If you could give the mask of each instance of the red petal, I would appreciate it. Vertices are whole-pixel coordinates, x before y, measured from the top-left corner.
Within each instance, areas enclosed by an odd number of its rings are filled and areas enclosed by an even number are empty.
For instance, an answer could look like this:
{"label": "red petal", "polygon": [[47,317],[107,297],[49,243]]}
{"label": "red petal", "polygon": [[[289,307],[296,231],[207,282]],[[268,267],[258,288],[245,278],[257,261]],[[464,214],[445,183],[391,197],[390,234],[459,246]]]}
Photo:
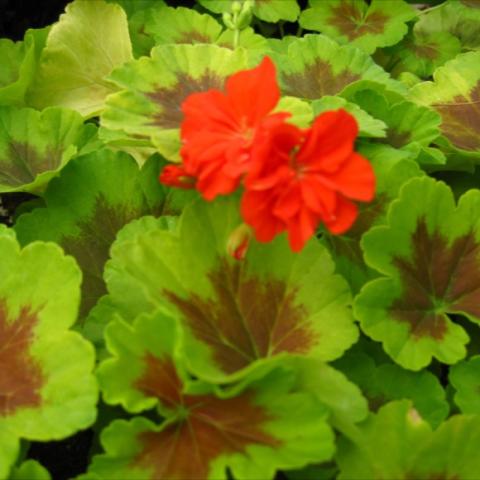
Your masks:
{"label": "red petal", "polygon": [[184,167],[176,165],[167,165],[162,171],[159,177],[160,182],[166,185],[174,186],[187,189],[195,187],[195,178],[192,176],[186,173]]}
{"label": "red petal", "polygon": [[354,117],[343,110],[326,112],[317,117],[310,129],[306,131],[306,139],[302,147],[297,156],[298,164],[308,165],[308,171],[321,171],[332,172],[337,170],[353,150],[353,145],[358,132],[358,126]]}
{"label": "red petal", "polygon": [[265,57],[260,65],[254,69],[242,71],[229,77],[226,83],[226,91],[232,106],[238,117],[246,117],[247,121],[247,125],[252,126],[257,124],[274,109],[280,97],[280,91],[276,79],[276,73],[275,66],[269,57]]}
{"label": "red petal", "polygon": [[375,191],[375,177],[373,169],[367,159],[354,152],[342,166],[340,170],[326,177],[333,182],[336,186],[337,191],[341,193],[346,197],[356,200],[365,201],[372,201]]}
{"label": "red petal", "polygon": [[314,234],[319,221],[319,219],[311,212],[306,209],[302,209],[297,217],[287,225],[289,241],[292,251],[297,252],[303,248],[305,244]]}
{"label": "red petal", "polygon": [[341,234],[345,232],[352,226],[356,219],[358,214],[358,210],[356,205],[352,202],[340,196],[339,196],[337,200],[337,210],[335,213],[335,218],[329,220],[325,220],[324,222],[327,228],[331,233],[336,234]]}

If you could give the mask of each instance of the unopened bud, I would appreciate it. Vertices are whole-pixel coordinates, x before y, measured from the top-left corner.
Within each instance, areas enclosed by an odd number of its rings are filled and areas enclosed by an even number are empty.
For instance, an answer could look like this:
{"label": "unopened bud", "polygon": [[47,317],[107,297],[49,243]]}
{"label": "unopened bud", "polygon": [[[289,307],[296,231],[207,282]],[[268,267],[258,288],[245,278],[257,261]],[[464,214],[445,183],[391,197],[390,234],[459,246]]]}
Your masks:
{"label": "unopened bud", "polygon": [[252,231],[250,227],[243,223],[237,227],[233,230],[228,239],[227,244],[227,252],[229,255],[237,260],[242,260],[245,258],[252,235]]}
{"label": "unopened bud", "polygon": [[233,20],[232,15],[228,12],[224,12],[222,16],[223,22],[227,28],[231,30],[235,30],[236,28],[233,22]]}
{"label": "unopened bud", "polygon": [[240,1],[236,0],[232,3],[231,8],[231,12],[234,14],[239,14],[242,9],[242,5]]}

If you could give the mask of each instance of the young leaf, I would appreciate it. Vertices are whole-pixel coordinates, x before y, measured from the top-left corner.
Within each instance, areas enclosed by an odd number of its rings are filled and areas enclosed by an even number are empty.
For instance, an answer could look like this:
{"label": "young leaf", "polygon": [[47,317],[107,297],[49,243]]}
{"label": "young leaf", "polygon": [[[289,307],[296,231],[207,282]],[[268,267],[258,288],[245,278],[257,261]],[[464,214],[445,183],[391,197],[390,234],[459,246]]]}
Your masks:
{"label": "young leaf", "polygon": [[407,371],[392,363],[376,365],[373,359],[363,352],[348,352],[343,357],[335,362],[335,366],[345,373],[348,378],[359,386],[367,397],[371,411],[376,411],[383,405],[392,400],[411,399],[414,407],[426,421],[435,428],[446,418],[449,412],[449,405],[446,399],[445,392],[436,376],[427,371],[417,372]]}
{"label": "young leaf", "polygon": [[111,142],[117,146],[130,145],[155,146],[162,155],[169,159],[178,161],[180,144],[179,128],[183,118],[181,105],[187,96],[193,93],[205,91],[213,88],[222,89],[225,80],[230,74],[247,67],[246,52],[241,49],[234,51],[212,45],[167,45],[154,48],[149,58],[143,57],[124,66],[113,73],[111,78],[123,91],[109,96],[105,111],[101,118],[100,136],[109,141],[109,132],[115,132],[117,138]]}
{"label": "young leaf", "polygon": [[454,398],[455,402],[463,413],[470,414],[480,414],[480,398],[478,393],[480,388],[480,356],[475,356],[469,359],[452,366],[449,373],[449,379],[456,391]]}
{"label": "young leaf", "polygon": [[104,150],[72,161],[51,184],[44,195],[46,206],[23,215],[17,220],[15,227],[20,242],[25,245],[35,240],[54,241],[61,245],[67,253],[75,257],[83,272],[82,297],[80,314],[83,318],[106,291],[103,279],[103,267],[109,256],[109,250],[119,230],[133,219],[146,215],[161,215],[166,202],[165,190],[158,184],[157,178],[160,167],[158,158],[152,157],[140,171],[134,160],[127,155]]}
{"label": "young leaf", "polygon": [[21,191],[35,193],[41,193],[51,179],[58,173],[83,145],[90,132],[89,126],[83,125],[83,121],[80,115],[73,111],[56,107],[39,112],[29,108],[18,109],[14,107],[0,107],[0,192],[8,192]]}
{"label": "young leaf", "polygon": [[342,95],[362,81],[371,81],[377,86],[382,85],[397,93],[404,94],[406,91],[400,83],[390,78],[388,74],[377,65],[373,61],[367,54],[351,46],[340,46],[326,36],[320,35],[307,35],[301,39],[293,41],[289,44],[287,54],[272,53],[279,70],[279,81],[283,94],[311,100],[315,100],[327,95]]}
{"label": "young leaf", "polygon": [[400,198],[391,205],[388,216],[389,225],[374,228],[363,237],[362,244],[367,264],[387,276],[368,283],[355,299],[354,310],[364,332],[372,338],[383,343],[384,349],[394,360],[405,368],[418,370],[430,363],[432,356],[445,363],[452,364],[462,359],[466,353],[464,345],[468,342],[468,336],[463,328],[448,317],[448,313],[464,314],[470,321],[480,322],[479,300],[480,290],[480,266],[477,259],[480,246],[480,191],[472,190],[461,197],[456,208],[452,192],[446,185],[428,178],[410,180],[401,191]]}
{"label": "young leaf", "polygon": [[414,86],[411,92],[411,98],[418,103],[430,106],[438,112],[442,118],[441,131],[455,149],[470,154],[476,158],[480,158],[480,110],[478,106],[480,101],[480,73],[471,65],[477,65],[480,61],[480,52],[470,52],[458,56],[435,71],[434,76],[434,82],[425,82]]}
{"label": "young leaf", "polygon": [[52,27],[48,36],[46,46],[41,55],[39,68],[33,85],[28,96],[30,104],[39,109],[54,105],[72,108],[86,117],[96,116],[103,110],[105,97],[117,89],[105,79],[113,69],[132,59],[132,54],[126,15],[120,6],[103,1],[75,0],[66,7],[66,11]]}
{"label": "young leaf", "polygon": [[[2,369],[0,380],[0,432],[7,431],[14,437],[35,440],[60,439],[91,425],[96,417],[97,385],[92,372],[94,364],[94,354],[92,346],[77,333],[68,330],[75,322],[79,299],[81,274],[73,259],[65,256],[57,245],[36,242],[21,250],[12,235],[0,234],[0,250],[2,258],[0,265],[0,362]],[[7,441],[7,456],[14,446]]]}
{"label": "young leaf", "polygon": [[90,471],[104,478],[161,478],[166,480],[183,478],[214,479],[226,479],[226,467],[230,468],[236,478],[272,478],[276,468],[295,468],[316,460],[328,460],[333,452],[333,435],[326,421],[326,408],[312,396],[294,389],[295,379],[291,372],[279,369],[248,379],[240,386],[227,393],[216,390],[208,384],[189,381],[179,359],[176,322],[157,311],[150,315],[141,315],[131,326],[121,321],[112,322],[107,329],[107,344],[115,357],[102,363],[99,369],[99,376],[106,401],[114,404],[121,403],[132,413],[157,406],[165,421],[159,426],[139,416],[131,422],[115,421],[102,435],[102,441],[107,453],[95,458]]}
{"label": "young leaf", "polygon": [[143,311],[152,311],[160,306],[180,320],[185,329],[185,337],[189,368],[199,376],[217,381],[236,378],[245,374],[245,369],[256,368],[262,359],[268,359],[284,352],[307,355],[325,361],[339,357],[358,337],[348,307],[350,297],[347,283],[339,276],[334,274],[334,265],[325,249],[314,240],[299,254],[292,253],[283,235],[266,246],[252,240],[244,260],[239,262],[227,255],[227,240],[232,230],[241,223],[235,199],[221,200],[209,204],[199,202],[187,207],[181,217],[178,235],[160,230],[147,232],[131,241],[112,246],[112,260],[106,264],[105,277],[112,302],[126,320],[130,321]]}
{"label": "young leaf", "polygon": [[401,0],[373,0],[368,4],[363,0],[310,0],[310,7],[301,14],[299,22],[302,27],[322,32],[343,44],[347,43],[359,48],[371,55],[377,48],[393,45],[399,42],[409,30],[406,23],[416,17],[416,12],[411,6]]}

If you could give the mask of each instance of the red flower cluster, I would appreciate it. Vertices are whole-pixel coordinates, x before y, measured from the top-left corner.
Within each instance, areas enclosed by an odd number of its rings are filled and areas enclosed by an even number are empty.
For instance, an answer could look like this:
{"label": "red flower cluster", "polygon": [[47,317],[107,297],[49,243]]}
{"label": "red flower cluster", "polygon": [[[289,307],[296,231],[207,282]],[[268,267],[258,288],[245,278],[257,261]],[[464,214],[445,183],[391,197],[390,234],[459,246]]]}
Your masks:
{"label": "red flower cluster", "polygon": [[358,127],[354,118],[344,110],[326,112],[316,118],[311,128],[301,129],[287,122],[289,112],[272,113],[280,97],[273,64],[267,56],[257,68],[237,73],[227,80],[225,93],[213,90],[189,96],[182,106],[185,117],[181,129],[182,146],[181,153],[183,161],[182,166],[168,165],[160,175],[160,181],[165,184],[198,189],[206,200],[213,200],[217,195],[232,193],[243,180],[244,191],[241,203],[241,211],[244,221],[253,228],[257,240],[267,242],[283,231],[287,231],[292,251],[300,251],[322,221],[333,234],[345,233],[357,217],[357,208],[352,200],[369,201],[374,198],[375,178],[370,162],[354,151],[354,142],[358,133]]}

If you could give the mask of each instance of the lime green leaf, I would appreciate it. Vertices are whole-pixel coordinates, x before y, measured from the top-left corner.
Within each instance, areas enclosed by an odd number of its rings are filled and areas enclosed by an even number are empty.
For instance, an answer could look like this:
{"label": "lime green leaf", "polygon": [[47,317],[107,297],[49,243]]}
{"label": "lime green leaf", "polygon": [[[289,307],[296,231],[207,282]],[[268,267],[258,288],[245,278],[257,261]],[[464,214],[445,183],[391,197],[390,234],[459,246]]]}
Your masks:
{"label": "lime green leaf", "polygon": [[107,329],[107,343],[114,356],[99,367],[99,375],[106,401],[114,404],[121,403],[131,411],[136,412],[156,406],[167,420],[159,426],[138,416],[132,422],[116,421],[102,434],[102,441],[107,453],[94,459],[91,471],[107,479],[112,478],[176,479],[180,478],[227,479],[226,466],[230,468],[237,478],[272,478],[276,469],[300,467],[316,459],[320,461],[330,459],[334,449],[332,432],[326,421],[327,411],[315,397],[295,390],[295,378],[290,372],[278,369],[243,383],[242,388],[228,393],[219,391],[207,384],[188,381],[176,353],[178,346],[175,322],[159,312],[139,317],[132,326],[120,321],[113,322]]}
{"label": "lime green leaf", "polygon": [[458,56],[435,71],[434,76],[434,82],[426,82],[416,85],[411,91],[411,98],[418,103],[430,106],[438,112],[442,118],[441,131],[454,148],[475,155],[476,159],[480,157],[480,73],[471,65],[477,65],[480,61],[480,52],[471,52]]}
{"label": "lime green leaf", "polygon": [[480,467],[480,459],[477,453],[480,440],[480,416],[457,415],[450,418],[439,427],[431,436],[428,442],[421,446],[416,447],[417,453],[413,467],[407,474],[407,478],[456,478],[468,480],[477,480]]}
{"label": "lime green leaf", "polygon": [[322,32],[343,44],[347,43],[359,48],[371,55],[377,48],[397,44],[404,36],[408,30],[406,23],[416,17],[416,12],[411,6],[401,0],[373,0],[368,4],[363,0],[310,0],[311,7],[304,11],[300,17],[300,25],[305,28]]}
{"label": "lime green leaf", "polygon": [[300,12],[300,9],[296,0],[256,0],[253,12],[255,16],[264,21],[269,22],[276,22],[283,20],[294,22],[296,21]]}
{"label": "lime green leaf", "polygon": [[340,46],[326,36],[320,35],[306,35],[306,36],[290,43],[286,54],[272,53],[279,71],[279,82],[284,94],[311,100],[315,100],[327,95],[344,95],[358,84],[365,80],[373,82],[378,87],[382,85],[403,95],[406,91],[401,83],[390,78],[388,74],[377,65],[373,61],[367,54],[351,46]]}
{"label": "lime green leaf", "polygon": [[[455,415],[445,422],[433,433],[429,426],[406,401],[391,403],[381,408],[377,415],[373,415],[348,439],[341,439],[338,449],[337,460],[341,470],[338,480],[348,480],[352,479],[367,480],[374,478],[381,480],[400,479],[437,479],[445,478],[475,480],[480,470],[480,460],[476,453],[480,439],[480,416]],[[379,445],[383,454],[378,454]]]}
{"label": "lime green leaf", "polygon": [[311,104],[296,97],[282,96],[274,110],[274,112],[288,112],[292,115],[288,119],[288,123],[294,124],[302,128],[309,128],[314,118],[314,112]]}
{"label": "lime green leaf", "polygon": [[[3,259],[0,266],[0,362],[3,371],[0,380],[1,399],[0,404],[0,432],[7,431],[14,437],[35,440],[60,439],[91,425],[96,417],[97,387],[92,371],[94,364],[94,354],[92,346],[77,333],[68,330],[76,320],[80,291],[81,274],[73,259],[65,256],[57,245],[36,242],[21,250],[15,239],[10,235],[0,234],[0,251]],[[16,448],[7,441],[7,462],[9,452]]]}
{"label": "lime green leaf", "polygon": [[480,413],[480,398],[479,394],[480,384],[480,356],[475,356],[467,360],[459,363],[451,367],[449,374],[449,379],[456,391],[454,398],[455,402],[463,413],[472,414],[476,414]]}
{"label": "lime green leaf", "polygon": [[25,106],[25,94],[29,86],[34,79],[35,75],[35,70],[41,51],[45,44],[48,28],[42,29],[31,29],[27,31],[23,42],[19,42],[15,43],[7,39],[0,39],[0,58],[2,58],[2,63],[0,67],[0,105],[8,105]]}
{"label": "lime green leaf", "polygon": [[8,479],[9,480],[51,480],[51,477],[48,471],[41,465],[37,462],[33,460],[28,460],[23,462],[19,467],[15,468]]}
{"label": "lime green leaf", "polygon": [[410,153],[411,159],[416,159],[419,163],[423,162],[433,164],[438,162],[445,163],[445,158],[440,154],[439,158],[432,157],[429,145],[440,136],[440,128],[441,118],[439,114],[430,108],[418,105],[408,101],[402,101],[397,103],[389,102],[385,96],[372,90],[364,90],[355,93],[350,99],[374,117],[383,121],[389,127],[384,142],[396,148]]}
{"label": "lime green leaf", "polygon": [[402,479],[407,478],[423,479],[429,477],[419,476],[406,476],[414,462],[415,454],[419,447],[425,444],[431,436],[431,428],[406,401],[396,401],[383,406],[376,415],[371,415],[366,421],[359,425],[358,430],[348,439],[344,437],[339,439],[336,459],[340,469],[339,480],[370,480],[374,478],[380,480]]}
{"label": "lime green leaf", "polygon": [[462,196],[457,207],[450,189],[444,184],[428,178],[410,180],[402,189],[398,200],[389,209],[389,225],[374,228],[363,237],[362,244],[367,264],[387,276],[368,283],[355,300],[355,316],[360,320],[363,331],[372,338],[383,343],[384,349],[394,360],[405,368],[417,370],[429,364],[433,356],[446,364],[454,364],[466,355],[465,345],[468,341],[468,336],[463,328],[448,317],[446,313],[458,313],[475,322],[480,321],[480,316],[478,296],[480,291],[480,271],[477,258],[480,232],[480,192],[474,189]]}
{"label": "lime green leaf", "polygon": [[320,99],[312,101],[312,106],[315,116],[325,111],[342,108],[354,116],[359,126],[359,136],[368,137],[386,137],[386,125],[383,121],[373,117],[365,111],[360,108],[357,104],[349,102],[342,97],[330,96],[326,95]]}
{"label": "lime green leaf", "polygon": [[23,191],[35,193],[42,192],[51,178],[55,176],[76,153],[91,133],[90,126],[84,126],[81,116],[73,111],[56,107],[39,112],[29,108],[19,109],[12,107],[0,107],[0,191],[4,192]]}
{"label": "lime green leaf", "polygon": [[109,256],[109,250],[119,230],[132,220],[145,215],[162,215],[166,196],[164,188],[158,183],[159,162],[157,158],[153,158],[140,170],[132,158],[124,154],[115,154],[105,149],[97,153],[74,160],[63,170],[59,178],[52,182],[44,196],[46,207],[37,209],[20,217],[15,226],[20,242],[24,245],[36,240],[54,241],[61,245],[67,253],[75,257],[83,272],[82,297],[80,316],[84,317],[106,291],[103,279],[103,267]]}
{"label": "lime green leaf", "polygon": [[300,390],[312,392],[322,403],[328,407],[331,413],[331,423],[341,430],[341,426],[347,423],[355,423],[364,420],[368,413],[368,405],[359,388],[354,383],[350,382],[342,372],[326,364],[314,359],[308,358],[297,357],[294,364],[297,372],[297,383]]}
{"label": "lime green leaf", "polygon": [[449,0],[421,16],[419,20],[415,25],[415,32],[436,37],[437,35],[441,36],[446,32],[452,34],[460,40],[463,49],[469,50],[478,49],[480,46],[480,10],[478,8],[473,8],[475,0]]}
{"label": "lime green leaf", "polygon": [[449,412],[449,405],[446,399],[445,392],[436,376],[427,371],[417,372],[406,371],[394,364],[388,364],[376,365],[372,358],[364,353],[347,352],[342,358],[336,361],[335,366],[345,373],[350,380],[359,385],[368,399],[371,411],[376,411],[380,406],[392,400],[408,399],[412,400],[413,405],[423,418],[435,428],[446,418]]}
{"label": "lime green leaf", "polygon": [[15,462],[19,453],[20,449],[20,442],[18,438],[13,433],[13,432],[7,429],[2,427],[0,430],[0,478],[7,478],[11,467]]}
{"label": "lime green leaf", "polygon": [[354,293],[358,292],[365,282],[377,276],[376,272],[367,266],[364,261],[360,243],[363,235],[373,226],[385,223],[386,219],[386,213],[390,204],[397,196],[402,185],[411,178],[423,175],[417,163],[408,159],[409,154],[386,145],[370,144],[360,144],[359,152],[369,160],[374,168],[376,180],[376,191],[375,198],[371,203],[360,206],[358,218],[351,229],[343,235],[331,235],[325,232],[324,241],[330,250],[334,258],[338,272],[346,278]]}
{"label": "lime green leaf", "polygon": [[78,111],[85,117],[91,117],[97,115],[103,110],[105,97],[116,90],[114,85],[106,80],[111,71],[132,58],[131,44],[129,36],[126,15],[120,6],[99,0],[93,2],[88,0],[77,0],[66,6],[66,13],[61,16],[59,22],[53,25],[48,36],[46,46],[41,55],[39,69],[34,83],[28,97],[30,104],[39,109],[54,105],[68,107]]}
{"label": "lime green leaf", "polygon": [[101,118],[100,136],[109,141],[108,132],[113,131],[117,138],[111,143],[117,146],[130,145],[155,146],[162,155],[171,160],[178,160],[180,144],[179,127],[183,118],[181,106],[186,97],[192,93],[204,91],[214,88],[222,89],[224,81],[230,74],[247,67],[246,52],[241,49],[234,51],[212,45],[166,45],[153,48],[150,57],[143,57],[124,66],[113,73],[110,79],[125,90],[108,97],[105,111]]}
{"label": "lime green leaf", "polygon": [[107,263],[105,277],[112,301],[124,318],[131,321],[141,312],[154,310],[160,306],[180,320],[185,329],[185,337],[189,368],[200,376],[218,381],[243,375],[248,368],[256,368],[261,359],[268,359],[284,352],[301,354],[327,361],[339,357],[358,337],[348,307],[350,296],[346,282],[333,272],[334,265],[325,249],[312,240],[300,254],[291,253],[284,235],[268,245],[259,244],[252,240],[245,259],[239,263],[227,255],[227,241],[230,234],[241,222],[236,201],[232,198],[208,204],[199,202],[187,207],[181,217],[178,235],[160,230],[147,232],[128,243],[114,244],[111,251],[112,260]]}

